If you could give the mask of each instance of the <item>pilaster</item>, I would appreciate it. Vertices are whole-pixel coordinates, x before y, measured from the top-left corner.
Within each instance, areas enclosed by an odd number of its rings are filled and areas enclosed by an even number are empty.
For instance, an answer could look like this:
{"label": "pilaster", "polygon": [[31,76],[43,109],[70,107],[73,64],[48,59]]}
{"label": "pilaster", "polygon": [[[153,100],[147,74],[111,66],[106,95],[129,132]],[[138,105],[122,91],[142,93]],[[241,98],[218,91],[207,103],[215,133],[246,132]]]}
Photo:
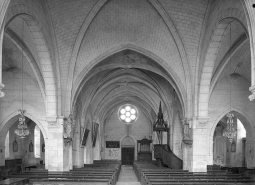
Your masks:
{"label": "pilaster", "polygon": [[209,150],[207,129],[207,125],[209,118],[207,117],[198,117],[198,118],[193,120],[193,148],[192,154],[193,152],[191,163],[192,168],[191,171],[194,172],[206,172],[207,170],[207,158]]}

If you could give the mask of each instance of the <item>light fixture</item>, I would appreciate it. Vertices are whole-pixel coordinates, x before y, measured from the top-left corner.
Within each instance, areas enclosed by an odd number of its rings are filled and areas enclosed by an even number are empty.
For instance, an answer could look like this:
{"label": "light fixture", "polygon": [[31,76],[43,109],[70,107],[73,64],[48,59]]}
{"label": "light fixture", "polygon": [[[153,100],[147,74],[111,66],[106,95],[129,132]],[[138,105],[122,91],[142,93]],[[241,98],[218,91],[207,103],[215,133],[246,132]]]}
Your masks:
{"label": "light fixture", "polygon": [[230,112],[226,115],[227,119],[227,126],[223,133],[223,136],[228,138],[231,143],[233,142],[235,137],[236,137],[237,132],[235,128],[233,119],[234,115],[234,114]]}
{"label": "light fixture", "polygon": [[[22,90],[21,94],[22,98],[21,96],[22,101],[21,102],[22,106],[21,104],[21,109],[19,109],[20,114],[19,115],[19,120],[18,118],[19,122],[17,128],[15,130],[15,134],[19,136],[19,137],[23,139],[24,137],[25,139],[25,136],[29,135],[29,132],[28,127],[26,123],[25,114],[26,110],[23,109],[23,74],[24,76],[23,71],[23,46],[21,47],[22,49],[22,60],[21,58],[22,62],[21,61],[22,69],[22,73],[21,92]],[[23,44],[23,40],[24,26],[24,21],[22,20],[23,21],[22,24],[22,43],[20,44]]]}
{"label": "light fixture", "polygon": [[[226,113],[227,121],[227,126],[225,130],[223,132],[223,136],[228,138],[231,143],[234,141],[234,137],[235,138],[237,133],[236,128],[235,128],[233,119],[234,115],[231,111],[232,107],[231,102],[231,79],[232,81],[231,77],[233,76],[237,76],[236,75],[232,75],[236,72],[232,73],[231,72],[231,21],[230,23],[230,44],[229,48],[230,52],[230,57],[229,61],[230,65],[230,79],[229,77],[230,81],[230,111],[227,115]],[[237,66],[238,68],[238,65]]]}

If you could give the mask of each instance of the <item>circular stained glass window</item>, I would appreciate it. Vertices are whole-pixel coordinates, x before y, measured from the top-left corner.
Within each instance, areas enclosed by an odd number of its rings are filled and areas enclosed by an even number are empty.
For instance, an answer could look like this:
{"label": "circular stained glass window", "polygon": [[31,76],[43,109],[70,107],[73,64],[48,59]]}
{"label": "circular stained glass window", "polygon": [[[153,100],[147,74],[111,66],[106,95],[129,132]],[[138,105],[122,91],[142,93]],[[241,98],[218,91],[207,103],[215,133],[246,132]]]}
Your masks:
{"label": "circular stained glass window", "polygon": [[118,113],[119,115],[120,120],[125,123],[129,124],[135,122],[138,116],[138,112],[135,106],[128,104],[121,106]]}

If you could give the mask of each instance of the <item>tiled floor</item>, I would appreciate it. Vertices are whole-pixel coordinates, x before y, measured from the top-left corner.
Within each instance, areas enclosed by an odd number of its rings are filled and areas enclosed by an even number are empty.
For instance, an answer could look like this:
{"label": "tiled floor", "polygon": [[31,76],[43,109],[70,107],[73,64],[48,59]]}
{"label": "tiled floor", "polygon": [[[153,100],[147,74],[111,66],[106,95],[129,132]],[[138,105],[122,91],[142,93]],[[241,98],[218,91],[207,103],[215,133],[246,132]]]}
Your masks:
{"label": "tiled floor", "polygon": [[122,165],[120,175],[118,181],[116,185],[141,185],[140,182],[138,182],[137,178],[133,169],[133,166]]}

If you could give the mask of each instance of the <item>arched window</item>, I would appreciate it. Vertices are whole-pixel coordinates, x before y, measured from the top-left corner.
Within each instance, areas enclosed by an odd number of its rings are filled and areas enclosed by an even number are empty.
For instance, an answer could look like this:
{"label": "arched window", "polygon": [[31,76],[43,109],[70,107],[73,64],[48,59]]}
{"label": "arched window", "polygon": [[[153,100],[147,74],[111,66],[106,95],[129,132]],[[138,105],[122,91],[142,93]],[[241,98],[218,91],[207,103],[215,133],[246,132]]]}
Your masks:
{"label": "arched window", "polygon": [[9,158],[9,130],[6,136],[5,143],[5,158]]}
{"label": "arched window", "polygon": [[41,135],[40,133],[40,129],[36,124],[34,131],[34,153],[36,158],[40,158],[41,157],[40,150],[41,150],[40,143],[40,139]]}

